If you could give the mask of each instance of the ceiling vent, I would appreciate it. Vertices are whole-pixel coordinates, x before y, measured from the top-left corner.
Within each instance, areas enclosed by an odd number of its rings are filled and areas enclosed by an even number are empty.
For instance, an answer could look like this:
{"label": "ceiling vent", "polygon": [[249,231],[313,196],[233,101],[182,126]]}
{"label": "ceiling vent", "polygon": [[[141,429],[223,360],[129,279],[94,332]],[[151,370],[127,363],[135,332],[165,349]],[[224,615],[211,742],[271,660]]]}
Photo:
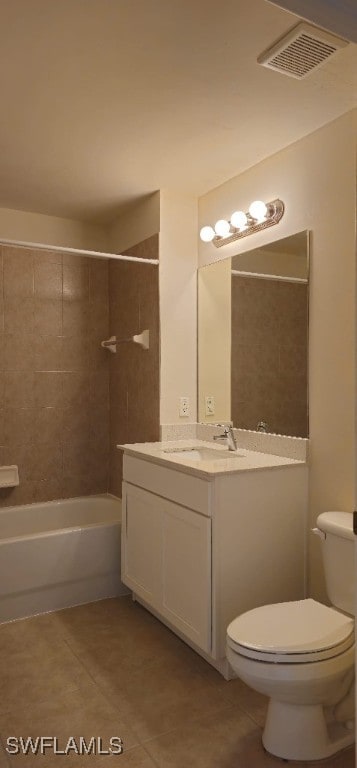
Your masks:
{"label": "ceiling vent", "polygon": [[258,57],[257,62],[266,67],[298,79],[302,79],[325,62],[337,50],[346,46],[348,42],[311,25],[304,23],[300,23],[270,48]]}

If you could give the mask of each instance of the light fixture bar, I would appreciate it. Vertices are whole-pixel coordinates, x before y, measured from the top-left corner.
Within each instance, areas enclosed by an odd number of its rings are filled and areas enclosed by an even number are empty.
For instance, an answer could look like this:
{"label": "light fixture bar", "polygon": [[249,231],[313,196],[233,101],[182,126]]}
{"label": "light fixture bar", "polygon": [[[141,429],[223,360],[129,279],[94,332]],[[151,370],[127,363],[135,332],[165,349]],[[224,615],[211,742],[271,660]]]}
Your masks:
{"label": "light fixture bar", "polygon": [[230,221],[230,233],[226,235],[215,235],[211,240],[217,249],[225,245],[245,237],[248,235],[261,231],[278,223],[283,216],[285,207],[283,202],[279,199],[276,199],[267,203],[266,206],[267,211],[264,219],[260,220],[254,219],[250,213],[246,213],[247,222],[245,226],[239,227],[234,227]]}

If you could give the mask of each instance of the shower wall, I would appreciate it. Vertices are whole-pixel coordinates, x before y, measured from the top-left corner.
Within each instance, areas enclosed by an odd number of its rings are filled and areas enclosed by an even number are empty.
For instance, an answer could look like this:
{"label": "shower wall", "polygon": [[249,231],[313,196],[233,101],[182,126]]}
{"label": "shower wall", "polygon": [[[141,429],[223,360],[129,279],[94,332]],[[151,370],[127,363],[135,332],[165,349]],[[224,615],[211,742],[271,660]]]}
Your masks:
{"label": "shower wall", "polygon": [[[109,265],[110,329],[110,335],[115,334],[118,339],[125,339],[146,329],[150,330],[150,348],[147,352],[134,343],[124,343],[117,346],[117,354],[110,356],[110,468],[109,491],[121,497],[122,467],[122,452],[115,448],[117,444],[160,440],[159,387],[159,271],[157,265],[112,260]],[[159,236],[155,235],[126,251],[124,255],[155,259],[159,258]]]}
{"label": "shower wall", "polygon": [[16,489],[0,489],[0,506],[20,503],[29,503],[87,494],[106,492],[108,483],[109,419],[109,356],[100,346],[100,341],[107,337],[109,328],[108,261],[60,254],[56,252],[2,246],[0,250],[0,464],[18,464],[20,484]]}

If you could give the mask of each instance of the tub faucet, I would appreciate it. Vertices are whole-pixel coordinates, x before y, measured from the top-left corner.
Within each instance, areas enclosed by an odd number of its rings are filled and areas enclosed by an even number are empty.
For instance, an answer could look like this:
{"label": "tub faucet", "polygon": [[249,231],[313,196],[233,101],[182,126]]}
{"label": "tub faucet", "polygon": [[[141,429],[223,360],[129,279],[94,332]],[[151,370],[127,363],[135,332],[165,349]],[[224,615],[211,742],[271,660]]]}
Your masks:
{"label": "tub faucet", "polygon": [[237,443],[234,434],[233,430],[232,425],[222,424],[218,424],[215,426],[224,428],[224,433],[221,435],[214,435],[212,440],[226,440],[228,447],[228,451],[237,451]]}

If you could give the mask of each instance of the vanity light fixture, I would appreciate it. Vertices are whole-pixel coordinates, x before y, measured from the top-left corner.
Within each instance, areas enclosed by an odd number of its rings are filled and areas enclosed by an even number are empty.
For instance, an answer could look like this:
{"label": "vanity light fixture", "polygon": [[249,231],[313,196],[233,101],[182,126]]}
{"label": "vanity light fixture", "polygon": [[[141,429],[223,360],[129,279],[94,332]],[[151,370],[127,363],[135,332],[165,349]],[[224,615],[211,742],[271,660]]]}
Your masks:
{"label": "vanity light fixture", "polygon": [[232,213],[230,220],[221,219],[217,221],[214,227],[210,226],[204,226],[200,231],[200,237],[203,242],[212,242],[217,248],[246,236],[262,230],[278,223],[282,217],[284,212],[284,204],[279,198],[267,203],[257,200],[250,205],[248,213],[241,211],[236,211]]}

